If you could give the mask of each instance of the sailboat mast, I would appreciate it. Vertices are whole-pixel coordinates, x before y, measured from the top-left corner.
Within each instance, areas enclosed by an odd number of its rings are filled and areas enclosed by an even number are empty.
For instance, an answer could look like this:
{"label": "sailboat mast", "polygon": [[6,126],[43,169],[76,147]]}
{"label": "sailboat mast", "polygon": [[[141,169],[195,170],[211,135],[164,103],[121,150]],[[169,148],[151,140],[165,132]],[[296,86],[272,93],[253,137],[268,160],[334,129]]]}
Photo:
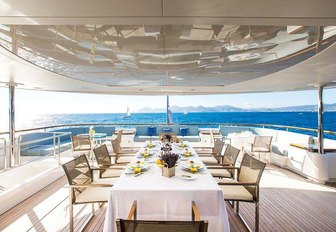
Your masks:
{"label": "sailboat mast", "polygon": [[169,95],[167,95],[167,108],[166,106],[167,112],[166,111],[167,119],[167,125],[173,124],[173,119],[171,110],[169,102]]}
{"label": "sailboat mast", "polygon": [[166,122],[168,126],[169,123],[169,95],[167,95],[166,102]]}

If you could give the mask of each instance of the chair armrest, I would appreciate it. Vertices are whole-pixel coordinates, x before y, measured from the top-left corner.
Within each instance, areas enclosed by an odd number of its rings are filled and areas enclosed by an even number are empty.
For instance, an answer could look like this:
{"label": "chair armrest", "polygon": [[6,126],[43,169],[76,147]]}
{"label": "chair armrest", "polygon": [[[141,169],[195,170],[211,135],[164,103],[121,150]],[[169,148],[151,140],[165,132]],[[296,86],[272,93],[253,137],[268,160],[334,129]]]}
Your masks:
{"label": "chair armrest", "polygon": [[196,154],[200,157],[212,157],[218,154],[216,153],[210,152],[212,153],[198,153]]}
{"label": "chair armrest", "polygon": [[110,184],[78,184],[74,185],[70,185],[70,188],[86,188],[101,187],[111,187],[114,185]]}
{"label": "chair armrest", "polygon": [[195,203],[195,201],[192,201],[192,221],[200,221],[200,216],[199,212]]}
{"label": "chair armrest", "polygon": [[132,205],[128,215],[127,220],[132,220],[133,215],[134,216],[134,220],[138,219],[137,218],[136,210],[137,208],[137,201],[135,200]]}
{"label": "chair armrest", "polygon": [[248,186],[257,186],[258,184],[259,183],[251,182],[228,182],[222,183],[224,182],[219,182],[218,185],[233,185]]}

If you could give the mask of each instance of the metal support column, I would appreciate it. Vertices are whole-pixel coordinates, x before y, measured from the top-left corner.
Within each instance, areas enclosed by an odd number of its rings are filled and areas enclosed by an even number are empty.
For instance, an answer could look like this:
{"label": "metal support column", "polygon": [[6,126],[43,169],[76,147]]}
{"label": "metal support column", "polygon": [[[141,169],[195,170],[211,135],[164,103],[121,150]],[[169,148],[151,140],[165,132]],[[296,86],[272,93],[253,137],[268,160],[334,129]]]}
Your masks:
{"label": "metal support column", "polygon": [[10,154],[10,167],[14,167],[15,165],[15,87],[14,85],[10,85],[9,88],[9,136]]}
{"label": "metal support column", "polygon": [[324,154],[324,149],[323,132],[323,111],[324,113],[323,104],[323,92],[324,86],[319,85],[318,88],[318,151],[320,154]]}

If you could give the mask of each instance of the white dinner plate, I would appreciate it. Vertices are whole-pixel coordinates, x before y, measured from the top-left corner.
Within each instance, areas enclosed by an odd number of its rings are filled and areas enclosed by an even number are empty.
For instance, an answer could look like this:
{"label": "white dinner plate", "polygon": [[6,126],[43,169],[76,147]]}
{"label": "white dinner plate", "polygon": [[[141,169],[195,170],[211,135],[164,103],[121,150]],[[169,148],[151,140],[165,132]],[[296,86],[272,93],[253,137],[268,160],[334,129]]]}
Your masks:
{"label": "white dinner plate", "polygon": [[[184,162],[186,163],[182,163],[182,165],[181,165],[184,170],[188,170],[189,171],[191,167],[190,164],[190,162]],[[196,163],[195,161],[194,165],[196,166],[200,166],[198,169],[198,171],[202,171],[204,169],[204,165],[200,163]]]}
{"label": "white dinner plate", "polygon": [[[149,169],[151,167],[146,163],[142,163],[140,166],[142,171],[145,171]],[[135,169],[137,164],[136,163],[132,163],[127,166],[129,168],[127,169],[134,170]]]}

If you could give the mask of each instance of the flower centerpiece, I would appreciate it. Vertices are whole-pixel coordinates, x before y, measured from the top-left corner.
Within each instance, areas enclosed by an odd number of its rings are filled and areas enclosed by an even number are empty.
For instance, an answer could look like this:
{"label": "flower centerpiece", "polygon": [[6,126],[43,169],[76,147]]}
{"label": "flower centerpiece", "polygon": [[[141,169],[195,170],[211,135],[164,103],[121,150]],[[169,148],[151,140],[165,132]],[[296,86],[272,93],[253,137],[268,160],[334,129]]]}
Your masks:
{"label": "flower centerpiece", "polygon": [[89,128],[89,132],[90,136],[96,133],[95,132],[95,131],[93,126],[90,126]]}
{"label": "flower centerpiece", "polygon": [[166,142],[172,142],[172,135],[170,134],[165,134],[161,137],[161,141],[164,142],[168,143]]}
{"label": "flower centerpiece", "polygon": [[162,153],[170,152],[172,149],[172,147],[170,143],[169,142],[165,142],[167,143],[164,143],[162,147],[161,146],[161,150],[164,152]]}
{"label": "flower centerpiece", "polygon": [[162,171],[162,175],[170,178],[171,177],[175,175],[175,166],[179,158],[179,155],[174,153],[166,152],[165,153],[161,155],[161,161],[163,165]]}

